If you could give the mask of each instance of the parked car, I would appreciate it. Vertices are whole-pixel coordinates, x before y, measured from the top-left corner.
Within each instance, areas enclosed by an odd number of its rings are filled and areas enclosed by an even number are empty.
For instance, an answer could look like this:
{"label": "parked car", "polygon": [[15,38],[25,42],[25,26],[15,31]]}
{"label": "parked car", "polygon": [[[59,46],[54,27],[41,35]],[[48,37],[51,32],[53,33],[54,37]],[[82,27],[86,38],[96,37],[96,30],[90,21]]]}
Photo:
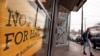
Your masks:
{"label": "parked car", "polygon": [[76,42],[82,45],[84,44],[83,40],[81,36],[79,36],[76,38]]}
{"label": "parked car", "polygon": [[92,44],[93,44],[93,48],[96,49],[96,47],[100,47],[100,33],[97,34],[91,38]]}
{"label": "parked car", "polygon": [[70,40],[74,42],[76,41],[77,35],[74,35],[70,34]]}
{"label": "parked car", "polygon": [[78,43],[80,43],[82,40],[83,39],[79,36],[77,36],[76,41]]}

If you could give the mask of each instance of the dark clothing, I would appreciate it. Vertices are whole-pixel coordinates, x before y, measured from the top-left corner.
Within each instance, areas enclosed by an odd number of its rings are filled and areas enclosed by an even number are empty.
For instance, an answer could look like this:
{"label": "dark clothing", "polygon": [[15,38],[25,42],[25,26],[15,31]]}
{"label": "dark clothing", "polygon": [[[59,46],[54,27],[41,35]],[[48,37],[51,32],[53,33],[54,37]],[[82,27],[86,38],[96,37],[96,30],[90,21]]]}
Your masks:
{"label": "dark clothing", "polygon": [[87,39],[87,32],[85,32],[82,34],[83,40],[85,43]]}
{"label": "dark clothing", "polygon": [[84,32],[82,36],[83,36],[83,43],[84,41],[83,51],[85,52],[86,47],[88,44],[90,53],[92,52],[92,48],[91,37],[92,37],[91,33],[90,33],[86,31],[87,32]]}
{"label": "dark clothing", "polygon": [[87,39],[91,40],[92,35],[90,33],[86,32],[85,31],[82,35],[84,43],[85,42],[89,40]]}
{"label": "dark clothing", "polygon": [[83,54],[85,54],[85,50],[88,43],[90,54],[90,56],[93,56],[92,52],[92,48],[91,39],[92,36],[90,32],[90,29],[88,27],[87,31],[82,34],[83,39],[84,43],[83,50]]}

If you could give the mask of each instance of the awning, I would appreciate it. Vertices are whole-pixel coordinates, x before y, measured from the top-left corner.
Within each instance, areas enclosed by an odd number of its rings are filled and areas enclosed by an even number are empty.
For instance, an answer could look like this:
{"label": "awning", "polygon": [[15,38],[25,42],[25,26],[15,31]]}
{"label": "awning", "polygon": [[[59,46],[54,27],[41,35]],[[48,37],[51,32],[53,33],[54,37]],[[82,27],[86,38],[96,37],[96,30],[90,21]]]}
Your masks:
{"label": "awning", "polygon": [[79,0],[77,4],[74,6],[73,11],[77,11],[81,8],[79,7],[82,7],[87,0]]}
{"label": "awning", "polygon": [[[81,6],[82,8],[83,4],[88,0],[59,0],[59,5],[61,5],[67,9],[67,10],[72,11],[78,11],[80,8]],[[42,0],[46,2],[43,2],[44,6],[48,9],[50,8],[53,0]]]}

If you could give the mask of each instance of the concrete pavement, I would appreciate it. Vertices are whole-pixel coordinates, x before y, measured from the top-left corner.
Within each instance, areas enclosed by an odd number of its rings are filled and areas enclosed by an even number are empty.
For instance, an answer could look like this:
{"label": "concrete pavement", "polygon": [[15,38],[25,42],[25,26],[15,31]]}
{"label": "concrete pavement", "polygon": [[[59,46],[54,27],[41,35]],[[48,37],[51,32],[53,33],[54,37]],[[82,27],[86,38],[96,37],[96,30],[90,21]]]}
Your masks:
{"label": "concrete pavement", "polygon": [[[81,45],[74,42],[72,42],[70,41],[69,49],[68,46],[64,46],[56,47],[54,52],[54,56],[84,56],[86,55],[83,55],[83,46],[81,46]],[[42,49],[38,52],[37,53],[35,56],[47,56],[47,45],[44,45]],[[100,56],[100,51],[96,50],[93,50],[93,52],[94,56]],[[86,49],[87,55],[86,56],[89,56],[89,52],[88,48]]]}
{"label": "concrete pavement", "polygon": [[[70,42],[69,53],[68,51],[68,56],[89,56],[89,50],[87,46],[86,51],[87,55],[83,55],[83,46],[81,46],[81,45],[74,42]],[[94,50],[93,48],[93,52],[94,56],[100,56],[100,50]]]}

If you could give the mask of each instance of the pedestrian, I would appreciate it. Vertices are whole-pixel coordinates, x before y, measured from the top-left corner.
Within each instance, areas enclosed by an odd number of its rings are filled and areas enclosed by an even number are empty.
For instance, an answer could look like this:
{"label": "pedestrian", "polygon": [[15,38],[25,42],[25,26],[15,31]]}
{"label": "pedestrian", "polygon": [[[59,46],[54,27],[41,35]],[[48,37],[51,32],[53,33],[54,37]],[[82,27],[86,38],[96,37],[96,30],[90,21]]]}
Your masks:
{"label": "pedestrian", "polygon": [[63,36],[63,30],[61,26],[60,25],[59,23],[57,26],[57,36],[58,36],[56,40],[57,40],[57,44],[60,43],[61,39],[61,36],[63,39],[62,34]]}
{"label": "pedestrian", "polygon": [[83,50],[83,54],[86,55],[87,55],[85,51],[87,44],[89,46],[89,50],[90,56],[94,56],[92,52],[92,47],[91,40],[92,34],[91,36],[90,28],[87,28],[87,29],[82,35],[84,43]]}

